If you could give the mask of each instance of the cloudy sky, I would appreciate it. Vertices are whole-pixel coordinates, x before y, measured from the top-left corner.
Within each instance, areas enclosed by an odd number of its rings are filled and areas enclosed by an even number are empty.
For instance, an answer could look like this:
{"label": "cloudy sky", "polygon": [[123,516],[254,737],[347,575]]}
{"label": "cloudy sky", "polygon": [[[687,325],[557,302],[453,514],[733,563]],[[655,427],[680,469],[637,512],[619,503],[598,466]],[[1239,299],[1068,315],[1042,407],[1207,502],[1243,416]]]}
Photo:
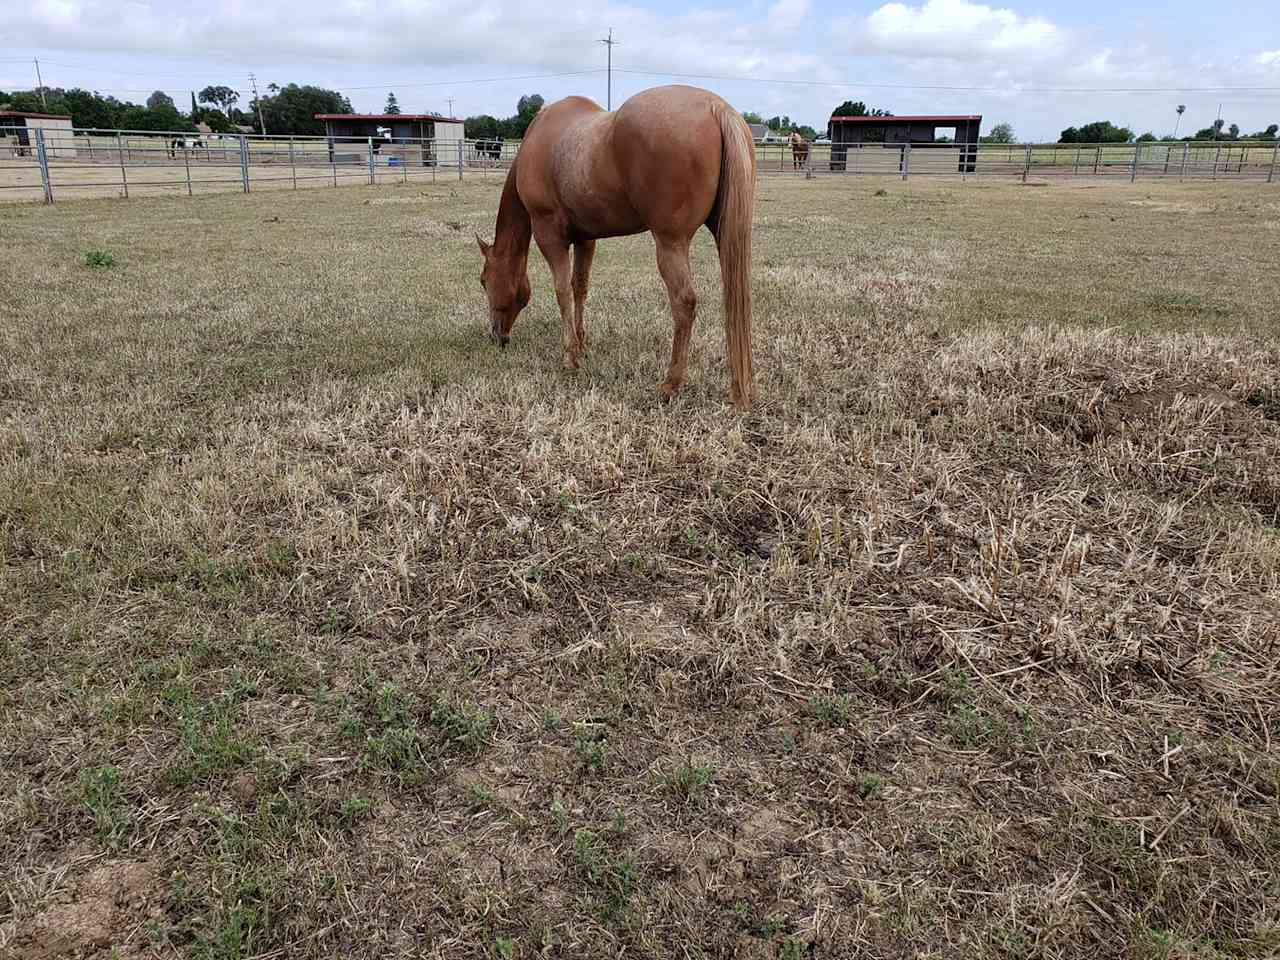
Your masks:
{"label": "cloudy sky", "polygon": [[39,57],[46,85],[89,87],[139,101],[159,87],[184,107],[192,89],[222,83],[247,93],[250,70],[261,83],[314,83],[345,91],[357,110],[380,111],[388,91],[395,90],[404,111],[447,112],[451,96],[455,115],[511,114],[520,93],[539,92],[550,101],[576,92],[606,101],[605,48],[596,40],[614,29],[614,105],[642,88],[676,80],[714,89],[741,109],[783,114],[818,127],[843,99],[861,99],[896,113],[983,113],[983,133],[995,122],[1011,121],[1019,138],[1055,139],[1063,127],[1102,118],[1156,133],[1173,131],[1177,103],[1188,105],[1179,133],[1209,125],[1218,113],[1250,132],[1280,120],[1280,19],[1273,0],[1238,0],[1226,6],[1186,0],[1146,0],[1125,4],[1095,0],[1012,0],[1012,5],[989,5],[969,0],[852,0],[750,0],[739,5],[671,0],[542,0],[338,0],[328,4],[272,0],[26,0],[0,22],[0,90],[35,86],[31,58]]}

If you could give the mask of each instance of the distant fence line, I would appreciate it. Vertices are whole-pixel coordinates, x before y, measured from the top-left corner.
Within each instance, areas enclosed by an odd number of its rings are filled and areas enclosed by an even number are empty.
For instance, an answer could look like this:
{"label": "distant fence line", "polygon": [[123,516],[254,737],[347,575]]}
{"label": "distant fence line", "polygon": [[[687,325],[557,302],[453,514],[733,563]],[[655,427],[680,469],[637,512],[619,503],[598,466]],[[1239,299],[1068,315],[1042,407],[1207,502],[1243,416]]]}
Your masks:
{"label": "distant fence line", "polygon": [[[261,188],[396,182],[494,176],[508,168],[520,148],[516,141],[277,136],[57,128],[0,127],[0,199],[42,199],[48,203],[66,196],[209,192]],[[788,143],[756,143],[759,174],[796,176],[863,175],[1031,178],[1090,177],[1145,179],[1280,181],[1280,141],[1181,141],[1120,144],[811,143],[800,154]]]}

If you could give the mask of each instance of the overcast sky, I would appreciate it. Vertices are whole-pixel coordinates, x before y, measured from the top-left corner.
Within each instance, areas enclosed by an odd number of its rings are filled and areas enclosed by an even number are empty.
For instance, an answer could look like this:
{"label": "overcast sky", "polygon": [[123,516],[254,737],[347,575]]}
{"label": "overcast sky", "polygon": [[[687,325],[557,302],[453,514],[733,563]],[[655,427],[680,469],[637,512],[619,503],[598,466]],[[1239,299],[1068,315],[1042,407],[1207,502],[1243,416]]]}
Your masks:
{"label": "overcast sky", "polygon": [[[982,113],[984,134],[995,122],[1011,121],[1019,139],[1056,139],[1061,128],[1103,118],[1156,134],[1173,131],[1177,103],[1188,105],[1179,133],[1209,125],[1219,112],[1248,133],[1280,120],[1280,18],[1274,0],[1238,0],[1226,6],[1186,0],[1147,0],[1126,4],[1093,0],[1019,0],[1009,7],[955,0],[833,3],[828,0],[757,0],[736,6],[657,0],[622,2],[487,0],[337,0],[331,4],[276,0],[37,0],[16,4],[0,25],[0,90],[35,86],[30,57],[40,57],[46,86],[85,86],[138,101],[159,87],[185,108],[192,89],[222,83],[248,94],[250,70],[265,83],[313,83],[344,91],[358,111],[381,111],[387,92],[394,89],[404,112],[447,112],[452,96],[454,115],[512,114],[519,94],[537,91],[549,100],[580,93],[606,103],[605,48],[596,40],[615,29],[613,105],[639,90],[677,79],[715,90],[741,109],[783,115],[821,128],[836,103],[857,98],[897,113]],[[574,76],[489,80],[570,71],[597,71]]]}

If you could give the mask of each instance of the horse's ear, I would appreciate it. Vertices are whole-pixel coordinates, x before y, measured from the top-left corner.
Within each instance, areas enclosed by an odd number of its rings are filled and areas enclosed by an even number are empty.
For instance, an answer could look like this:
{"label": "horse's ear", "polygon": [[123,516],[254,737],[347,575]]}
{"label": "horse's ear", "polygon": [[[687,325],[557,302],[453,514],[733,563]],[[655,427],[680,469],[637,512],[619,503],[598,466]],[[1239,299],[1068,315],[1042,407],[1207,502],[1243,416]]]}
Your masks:
{"label": "horse's ear", "polygon": [[477,234],[475,236],[481,252],[485,257],[487,257],[491,248],[491,245],[487,243]]}

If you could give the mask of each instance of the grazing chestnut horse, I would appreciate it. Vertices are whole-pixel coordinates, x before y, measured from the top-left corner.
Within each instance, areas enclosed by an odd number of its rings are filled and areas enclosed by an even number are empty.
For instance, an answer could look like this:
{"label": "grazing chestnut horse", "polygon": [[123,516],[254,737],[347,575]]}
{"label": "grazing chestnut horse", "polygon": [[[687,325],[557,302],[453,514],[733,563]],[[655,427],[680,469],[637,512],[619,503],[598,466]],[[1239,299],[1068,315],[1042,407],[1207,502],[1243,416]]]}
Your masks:
{"label": "grazing chestnut horse", "polygon": [[809,152],[809,144],[802,135],[793,130],[790,135],[790,140],[793,153],[793,169],[803,169],[807,161]]}
{"label": "grazing chestnut horse", "polygon": [[551,269],[562,322],[563,365],[576,370],[587,343],[583,315],[591,266],[597,239],[650,232],[655,238],[658,270],[667,288],[674,329],[670,366],[658,392],[669,400],[685,381],[689,340],[697,302],[689,260],[690,241],[701,226],[706,226],[716,240],[721,268],[731,401],[739,410],[751,404],[753,383],[750,280],[755,154],[751,133],[742,116],[720,97],[701,89],[677,85],[652,88],[633,97],[612,113],[587,98],[571,96],[542,109],[531,124],[505,181],[492,246],[476,236],[484,259],[481,279],[489,304],[491,333],[503,348],[508,341],[516,317],[531,299],[526,260],[532,237]]}

